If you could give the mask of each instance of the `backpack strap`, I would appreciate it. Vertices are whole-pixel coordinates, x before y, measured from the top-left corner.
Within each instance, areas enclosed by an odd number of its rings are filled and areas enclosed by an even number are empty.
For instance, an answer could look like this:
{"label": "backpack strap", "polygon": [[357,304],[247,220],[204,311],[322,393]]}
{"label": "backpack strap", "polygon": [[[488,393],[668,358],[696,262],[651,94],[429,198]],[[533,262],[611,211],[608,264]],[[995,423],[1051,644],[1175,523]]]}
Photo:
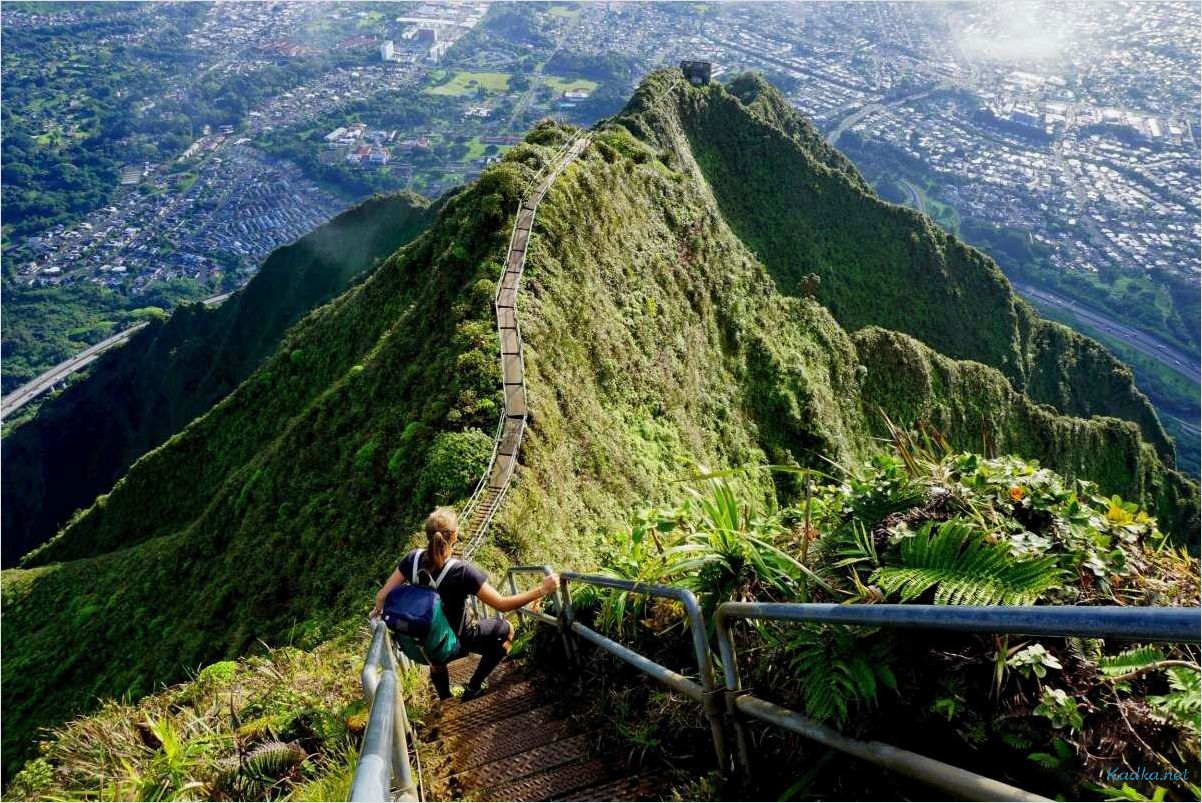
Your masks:
{"label": "backpack strap", "polygon": [[450,558],[445,563],[438,577],[433,581],[435,590],[437,589],[451,568],[458,563],[458,560],[454,558]]}
{"label": "backpack strap", "polygon": [[[460,561],[450,557],[444,565],[437,578],[435,578],[427,572],[427,575],[431,577],[433,587],[437,590],[440,584],[446,576],[449,570]],[[419,564],[425,550],[418,550],[415,554],[413,561],[413,566],[411,574],[414,585],[425,585],[418,581]]]}

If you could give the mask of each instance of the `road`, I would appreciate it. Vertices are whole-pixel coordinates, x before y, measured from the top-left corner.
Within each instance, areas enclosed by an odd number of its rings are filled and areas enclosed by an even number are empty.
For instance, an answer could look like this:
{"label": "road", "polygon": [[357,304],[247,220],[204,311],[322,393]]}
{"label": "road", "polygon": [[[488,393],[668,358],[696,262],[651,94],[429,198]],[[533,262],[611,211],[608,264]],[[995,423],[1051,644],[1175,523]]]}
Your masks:
{"label": "road", "polygon": [[885,102],[870,103],[842,119],[826,137],[828,144],[835,146],[845,131],[870,115],[887,108],[894,107],[913,100],[917,100],[927,96],[938,90],[949,88],[951,84],[945,81],[939,83],[932,87],[924,88],[916,92]]}
{"label": "road", "polygon": [[907,179],[898,179],[899,182],[908,193],[915,208],[925,215],[925,208],[921,196],[915,187]]}
{"label": "road", "polygon": [[1022,295],[1040,305],[1059,309],[1087,324],[1122,342],[1138,352],[1154,359],[1181,376],[1196,383],[1202,380],[1202,369],[1193,358],[1176,348],[1133,328],[1117,323],[1105,313],[1025,283],[1011,281],[1014,288]]}
{"label": "road", "polygon": [[[148,324],[139,323],[91,346],[78,354],[60,363],[38,377],[25,384],[4,398],[0,406],[0,418],[8,416],[30,401],[92,363],[104,352],[123,343]],[[202,300],[206,306],[215,306],[229,298],[232,293],[225,293]]]}

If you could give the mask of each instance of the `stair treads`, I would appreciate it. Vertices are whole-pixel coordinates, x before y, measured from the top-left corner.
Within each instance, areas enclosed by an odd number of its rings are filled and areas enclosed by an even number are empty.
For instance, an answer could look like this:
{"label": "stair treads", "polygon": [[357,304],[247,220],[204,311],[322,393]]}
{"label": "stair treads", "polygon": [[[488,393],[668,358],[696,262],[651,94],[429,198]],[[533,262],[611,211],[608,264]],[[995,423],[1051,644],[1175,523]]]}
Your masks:
{"label": "stair treads", "polygon": [[559,717],[553,712],[553,706],[543,700],[535,699],[525,701],[506,716],[490,716],[486,710],[475,715],[448,722],[436,722],[435,727],[441,739],[458,742],[463,740],[476,741],[487,738],[506,738],[509,734],[506,728],[522,726],[508,724],[512,721],[519,720],[529,715],[536,715],[536,721],[551,721]]}
{"label": "stair treads", "polygon": [[[500,664],[488,675],[487,682],[490,694],[499,687],[508,683],[521,681],[526,679],[524,674],[515,663],[509,660],[505,660]],[[451,686],[466,686],[469,682],[479,663],[479,655],[471,654],[467,657],[455,661],[448,665]]]}
{"label": "stair treads", "polygon": [[607,763],[600,758],[583,761],[576,761],[530,775],[517,781],[490,789],[485,795],[487,799],[501,801],[546,801],[570,795],[573,791],[594,786],[611,777]]}
{"label": "stair treads", "polygon": [[456,703],[442,707],[438,721],[441,729],[445,727],[454,722],[457,730],[469,723],[480,724],[510,717],[538,706],[539,698],[536,688],[532,682],[523,680],[497,688],[490,688],[480,697],[465,703]]}
{"label": "stair treads", "polygon": [[575,790],[566,796],[558,799],[574,801],[627,801],[660,799],[656,794],[656,785],[653,778],[644,775],[619,778],[596,786]]}
{"label": "stair treads", "polygon": [[575,761],[580,761],[589,757],[597,738],[596,733],[584,733],[543,745],[519,754],[475,767],[458,775],[459,786],[465,790],[483,790],[482,796],[493,797],[490,788],[495,788],[529,775]]}
{"label": "stair treads", "polygon": [[513,756],[556,740],[576,735],[579,729],[570,720],[556,719],[551,705],[542,708],[502,721],[498,725],[487,726],[476,731],[465,732],[458,737],[447,740],[457,771],[461,772],[486,763]]}

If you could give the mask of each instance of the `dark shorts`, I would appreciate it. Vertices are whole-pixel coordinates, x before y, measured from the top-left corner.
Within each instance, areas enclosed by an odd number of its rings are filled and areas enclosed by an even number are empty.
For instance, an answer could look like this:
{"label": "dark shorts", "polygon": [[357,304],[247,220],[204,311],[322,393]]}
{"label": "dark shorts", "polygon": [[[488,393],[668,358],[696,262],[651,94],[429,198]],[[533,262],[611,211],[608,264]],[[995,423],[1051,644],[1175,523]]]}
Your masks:
{"label": "dark shorts", "polygon": [[510,638],[510,626],[506,620],[495,618],[486,618],[465,626],[459,636],[460,648],[459,657],[472,653],[483,655],[499,646]]}

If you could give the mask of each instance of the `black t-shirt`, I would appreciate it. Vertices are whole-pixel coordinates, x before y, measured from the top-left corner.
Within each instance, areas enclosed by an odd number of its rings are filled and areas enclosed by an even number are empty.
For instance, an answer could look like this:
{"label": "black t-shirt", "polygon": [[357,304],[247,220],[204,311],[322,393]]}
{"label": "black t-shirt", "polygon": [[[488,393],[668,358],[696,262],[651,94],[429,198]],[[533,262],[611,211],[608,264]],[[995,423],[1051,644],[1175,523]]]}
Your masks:
{"label": "black t-shirt", "polygon": [[[488,579],[487,573],[468,561],[457,559],[455,563],[448,571],[438,586],[438,591],[447,620],[455,630],[457,635],[462,632],[465,616],[467,596],[476,594]],[[422,585],[433,586],[433,581],[437,579],[438,572],[431,572],[427,557],[424,553],[418,567],[421,583],[416,583],[411,575],[415,556],[419,550],[412,550],[404,556],[398,564],[398,568],[407,582]]]}

